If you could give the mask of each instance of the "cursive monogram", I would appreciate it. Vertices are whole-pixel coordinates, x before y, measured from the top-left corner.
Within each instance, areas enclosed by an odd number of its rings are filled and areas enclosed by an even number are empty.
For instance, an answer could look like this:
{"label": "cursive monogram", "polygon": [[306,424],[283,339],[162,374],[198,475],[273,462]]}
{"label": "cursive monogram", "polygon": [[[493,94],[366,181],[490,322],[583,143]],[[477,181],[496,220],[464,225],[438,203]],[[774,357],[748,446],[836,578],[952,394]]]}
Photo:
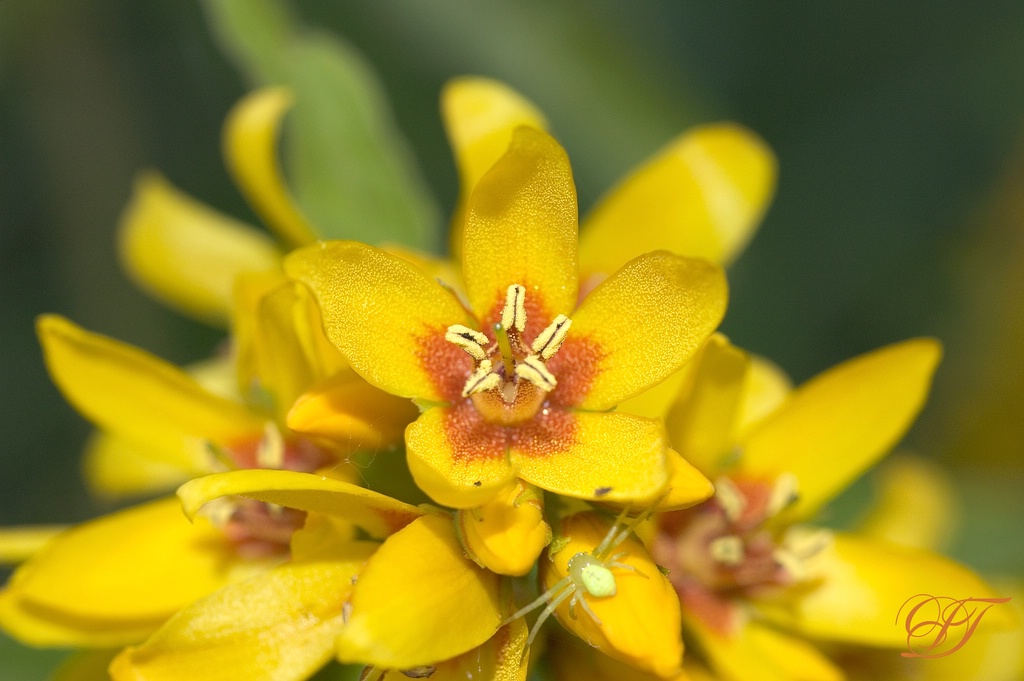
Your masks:
{"label": "cursive monogram", "polygon": [[[1012,598],[979,598],[971,597],[958,600],[947,596],[934,596],[922,593],[909,597],[901,607],[896,619],[898,623],[906,607],[913,603],[906,615],[904,623],[907,633],[908,652],[902,652],[901,657],[938,658],[952,654],[965,645],[989,608],[995,604],[1008,602]],[[961,631],[959,639],[954,638]]]}

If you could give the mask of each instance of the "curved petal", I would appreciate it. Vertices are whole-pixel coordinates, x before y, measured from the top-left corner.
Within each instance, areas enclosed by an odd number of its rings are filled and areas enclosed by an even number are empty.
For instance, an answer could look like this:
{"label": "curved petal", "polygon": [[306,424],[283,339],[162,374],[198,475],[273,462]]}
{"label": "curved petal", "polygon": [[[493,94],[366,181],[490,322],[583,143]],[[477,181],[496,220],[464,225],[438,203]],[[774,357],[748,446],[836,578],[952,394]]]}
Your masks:
{"label": "curved petal", "polygon": [[432,664],[455,657],[483,643],[495,633],[501,618],[498,595],[499,576],[477,566],[464,556],[449,516],[423,516],[387,539],[359,575],[351,600],[351,615],[337,639],[337,655],[342,662],[360,662],[388,669],[403,669]]}
{"label": "curved petal", "polygon": [[[917,596],[926,595],[951,599],[1000,597],[970,570],[948,559],[930,552],[878,542],[849,535],[836,534],[832,546],[807,560],[808,575],[812,581],[804,590],[755,602],[758,612],[774,622],[809,637],[825,640],[873,646],[904,647],[908,646],[908,626],[915,626],[934,614],[932,610],[920,612],[916,621],[911,614],[913,604],[902,607]],[[979,622],[979,632],[1004,627],[1014,622],[1013,610],[1003,604],[994,604]],[[965,632],[949,629],[949,641],[957,640]],[[988,603],[977,603],[979,611]]]}
{"label": "curved petal", "polygon": [[773,477],[784,472],[793,473],[799,482],[800,499],[791,508],[797,517],[808,517],[890,449],[904,433],[924,403],[942,349],[933,339],[914,339],[885,347],[845,362],[821,374],[798,388],[784,405],[752,431],[744,444],[739,466],[743,475],[754,477]]}
{"label": "curved petal", "polygon": [[437,503],[455,508],[470,508],[484,504],[495,498],[515,477],[507,456],[508,442],[507,429],[484,422],[470,401],[464,401],[454,407],[429,409],[407,428],[405,435],[408,466],[416,484]]}
{"label": "curved petal", "polygon": [[737,419],[736,429],[739,440],[745,438],[747,433],[763,420],[769,416],[785,402],[793,388],[791,379],[781,368],[766,358],[753,354],[748,354],[750,361],[744,396]]}
{"label": "curved petal", "polygon": [[142,645],[126,649],[112,663],[110,670],[113,681],[178,681],[182,679],[212,681],[229,677],[257,681],[300,681],[308,678],[331,658],[334,640],[343,625],[343,607],[351,591],[353,579],[377,546],[368,542],[352,542],[347,554],[329,562],[287,564],[242,583],[231,585],[179,612]]}
{"label": "curved petal", "polygon": [[734,124],[717,124],[696,128],[681,135],[629,176],[604,199],[582,223],[580,248],[581,271],[585,274],[610,274],[634,257],[646,252],[664,249],[680,255],[704,258],[723,264],[730,262],[752,237],[774,191],[777,168],[775,157],[764,142],[750,131]]}
{"label": "curved petal", "polygon": [[280,125],[292,102],[292,95],[283,88],[269,88],[252,92],[237,103],[228,115],[223,132],[224,155],[230,172],[252,206],[286,243],[292,246],[308,245],[317,239],[316,234],[301,213],[286,187],[277,158],[277,147]]}
{"label": "curved petal", "polygon": [[418,410],[410,400],[389,394],[371,385],[361,378],[352,374],[342,374],[317,383],[297,399],[287,415],[287,426],[296,432],[324,441],[333,449],[345,453],[383,449],[401,442],[405,427],[417,418]]}
{"label": "curved petal", "polygon": [[686,364],[714,331],[724,315],[728,293],[725,277],[721,268],[706,261],[679,257],[665,252],[644,254],[633,260],[588,295],[574,314],[568,339],[573,337],[590,339],[600,347],[602,353],[595,376],[578,406],[583,409],[606,410],[662,381]]}
{"label": "curved petal", "polygon": [[735,441],[736,423],[746,389],[751,362],[747,354],[731,344],[722,336],[716,333],[705,345],[693,363],[689,388],[671,408],[665,418],[666,426],[670,441],[683,457],[708,476],[715,477],[721,472],[721,460],[728,455]]}
{"label": "curved petal", "polygon": [[113,648],[141,641],[160,626],[164,618],[124,621],[73,617],[28,603],[8,589],[0,592],[0,625],[5,633],[25,644],[40,647]]}
{"label": "curved petal", "polygon": [[386,536],[400,529],[422,515],[422,510],[373,491],[344,481],[313,474],[284,470],[248,469],[215,474],[192,480],[178,488],[178,494],[188,518],[194,518],[204,504],[220,497],[229,495],[240,496],[305,511],[311,511],[342,517],[358,525],[374,536]]}
{"label": "curved petal", "polygon": [[98,430],[90,438],[83,456],[83,473],[91,490],[101,496],[111,498],[142,495],[169,491],[191,478],[209,473],[212,466],[207,446],[199,440],[171,435],[163,439],[155,434],[142,442]]}
{"label": "curved petal", "polygon": [[[529,664],[529,653],[524,651],[528,630],[523,619],[518,619],[501,628],[482,645],[452,659],[433,665],[433,671],[429,677],[432,681],[471,681],[477,679],[484,681],[526,681]],[[403,671],[390,670],[381,677],[380,681],[406,681],[411,677]]]}
{"label": "curved petal", "polygon": [[543,496],[535,489],[517,481],[496,498],[480,507],[461,510],[456,514],[456,526],[461,540],[470,558],[479,564],[499,574],[514,576],[520,576],[528,574],[543,550],[551,542],[551,529],[544,519]]}
{"label": "curved petal", "polygon": [[[133,630],[148,629],[186,605],[225,585],[243,569],[231,546],[219,531],[205,521],[191,525],[182,513],[176,499],[166,499],[125,510],[76,527],[54,539],[47,547],[15,572],[4,595],[17,601],[16,607],[58,627],[102,630],[106,627]],[[52,645],[76,644],[76,639],[40,641]]]}
{"label": "curved petal", "polygon": [[546,133],[527,127],[515,129],[510,148],[478,182],[469,200],[463,254],[463,275],[471,307],[482,321],[494,321],[504,303],[508,287],[514,283],[526,286],[527,301],[535,300],[547,322],[558,314],[569,314],[575,306],[577,295],[577,199],[570,166],[564,150]]}
{"label": "curved petal", "polygon": [[718,678],[729,681],[842,681],[845,675],[826,656],[810,643],[755,621],[744,621],[734,633],[723,634],[706,625],[700,618],[684,612],[684,623],[687,632],[692,633],[707,657]]}
{"label": "curved petal", "polygon": [[543,489],[570,497],[619,503],[650,500],[663,490],[670,478],[666,458],[666,442],[663,427],[659,421],[620,413],[596,413],[578,412],[564,414],[568,422],[549,429],[536,428],[537,432],[525,432],[512,444],[511,459],[520,477]]}
{"label": "curved petal", "polygon": [[460,178],[460,195],[453,219],[450,235],[451,256],[455,261],[461,260],[466,203],[470,194],[480,179],[508,149],[514,129],[523,125],[542,130],[547,128],[543,115],[528,101],[505,84],[494,80],[478,77],[463,77],[450,80],[441,91],[441,112],[443,121],[454,155]]}
{"label": "curved petal", "polygon": [[49,373],[68,401],[89,419],[104,428],[140,441],[155,437],[163,441],[175,435],[185,435],[221,443],[247,438],[262,432],[263,423],[243,406],[209,393],[180,369],[142,350],[101,335],[90,333],[58,315],[42,315],[36,323]]}
{"label": "curved petal", "polygon": [[466,354],[444,341],[445,330],[452,324],[472,324],[464,308],[452,294],[408,262],[376,248],[355,242],[325,242],[294,252],[285,260],[286,273],[309,286],[319,303],[327,336],[348,360],[356,371],[374,385],[393,394],[440,402],[448,397],[439,377],[444,372],[433,365],[447,345],[456,349],[454,365],[465,370],[461,381],[472,371],[472,362]]}
{"label": "curved petal", "polygon": [[[634,536],[628,536],[619,544],[610,548],[611,554],[626,553],[615,561],[630,567],[611,567],[616,592],[608,596],[597,597],[581,591],[576,594],[585,599],[596,620],[579,604],[570,612],[570,600],[565,600],[555,611],[556,617],[565,628],[602,652],[664,678],[671,678],[680,672],[683,654],[683,644],[680,633],[680,614],[679,601],[670,582],[658,569],[642,543]],[[569,561],[581,553],[592,553],[609,531],[611,524],[594,513],[580,513],[563,520],[561,535],[569,541],[548,559],[540,561],[540,578],[544,588],[549,589],[569,574]],[[585,589],[584,585],[576,585],[577,589]]]}
{"label": "curved petal", "polygon": [[224,324],[231,309],[232,287],[235,279],[240,273],[265,271],[279,268],[281,253],[268,237],[245,224],[226,216],[178,191],[158,173],[150,172],[137,178],[133,195],[121,218],[118,237],[121,262],[129,275],[147,292],[188,314],[209,322]]}
{"label": "curved petal", "polygon": [[714,493],[714,485],[703,473],[677,452],[670,448],[666,451],[666,457],[670,471],[670,476],[666,495],[658,499],[656,510],[661,511],[677,510],[692,506],[711,497]]}
{"label": "curved petal", "polygon": [[69,528],[65,526],[40,526],[14,526],[0,527],[0,565],[11,565],[23,562],[39,552],[54,538]]}

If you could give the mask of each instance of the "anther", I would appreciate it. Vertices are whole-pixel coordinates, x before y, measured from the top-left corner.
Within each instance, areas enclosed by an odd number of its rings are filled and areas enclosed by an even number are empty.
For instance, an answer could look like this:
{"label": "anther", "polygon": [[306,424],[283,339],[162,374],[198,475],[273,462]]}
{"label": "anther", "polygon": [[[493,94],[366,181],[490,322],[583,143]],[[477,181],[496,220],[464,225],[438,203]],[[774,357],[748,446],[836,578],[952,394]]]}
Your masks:
{"label": "anther", "polygon": [[769,516],[773,516],[797,501],[799,497],[798,490],[798,480],[794,474],[786,472],[778,476],[772,489],[766,510]]}
{"label": "anther", "polygon": [[445,335],[445,340],[458,346],[468,353],[475,360],[479,362],[486,358],[486,353],[484,347],[488,344],[489,340],[486,335],[478,331],[474,330],[462,325],[452,325],[448,329]]}
{"label": "anther", "polygon": [[479,365],[466,381],[462,393],[463,398],[471,395],[489,390],[498,386],[501,382],[501,377],[492,372],[492,363],[485,359]]}
{"label": "anther", "polygon": [[730,567],[735,567],[739,565],[743,562],[745,555],[743,542],[739,537],[732,535],[725,535],[717,538],[710,543],[709,547],[712,558],[717,562]]}
{"label": "anther", "polygon": [[557,351],[564,340],[571,325],[571,320],[564,315],[560,314],[538,335],[532,344],[531,349],[544,360],[550,359]]}
{"label": "anther", "polygon": [[772,559],[795,581],[803,581],[807,576],[807,570],[803,561],[797,556],[786,548],[779,547],[772,550]]}
{"label": "anther", "polygon": [[269,420],[264,428],[263,436],[257,447],[256,454],[256,462],[259,467],[264,468],[278,469],[283,466],[285,453],[285,445],[283,437],[276,424]]}
{"label": "anther", "polygon": [[796,556],[802,559],[810,558],[825,549],[833,543],[832,533],[822,528],[812,528],[801,526],[793,526],[788,529],[782,543],[785,548]]}
{"label": "anther", "polygon": [[538,355],[530,355],[520,362],[515,369],[515,373],[521,378],[529,381],[537,387],[545,392],[549,392],[556,387],[557,381],[554,375],[548,370]]}
{"label": "anther", "polygon": [[729,478],[721,477],[715,481],[715,498],[719,505],[723,510],[727,519],[731,522],[735,522],[742,514],[746,506],[745,498],[736,485]]}
{"label": "anther", "polygon": [[521,333],[524,331],[526,322],[525,301],[525,289],[522,285],[516,284],[508,286],[506,297],[506,301],[501,316],[501,324],[506,330],[510,330],[514,329]]}

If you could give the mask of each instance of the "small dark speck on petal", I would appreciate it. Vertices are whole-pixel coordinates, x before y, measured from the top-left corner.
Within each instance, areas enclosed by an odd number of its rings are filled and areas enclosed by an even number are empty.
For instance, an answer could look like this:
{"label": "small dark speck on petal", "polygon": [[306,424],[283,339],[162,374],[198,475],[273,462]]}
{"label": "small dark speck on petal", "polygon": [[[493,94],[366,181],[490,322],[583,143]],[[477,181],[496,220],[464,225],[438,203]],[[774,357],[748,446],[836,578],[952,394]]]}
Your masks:
{"label": "small dark speck on petal", "polygon": [[594,493],[596,497],[601,497],[607,494],[612,491],[612,487],[600,487],[596,488]]}
{"label": "small dark speck on petal", "polygon": [[473,482],[474,486],[478,487],[482,486],[482,481],[478,481],[480,480]]}

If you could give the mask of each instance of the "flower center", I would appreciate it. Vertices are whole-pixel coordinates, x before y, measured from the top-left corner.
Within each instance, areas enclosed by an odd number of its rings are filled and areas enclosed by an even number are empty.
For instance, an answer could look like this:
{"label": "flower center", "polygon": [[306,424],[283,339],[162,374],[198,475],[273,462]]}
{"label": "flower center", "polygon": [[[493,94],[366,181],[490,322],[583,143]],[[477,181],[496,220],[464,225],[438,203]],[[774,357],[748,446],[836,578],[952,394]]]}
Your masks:
{"label": "flower center", "polygon": [[571,325],[571,319],[560,314],[528,344],[523,336],[526,327],[525,286],[514,284],[508,288],[500,319],[493,327],[494,341],[482,332],[460,325],[449,326],[444,338],[461,348],[474,359],[475,367],[463,386],[462,396],[470,398],[477,409],[486,420],[504,425],[512,425],[524,422],[533,417],[545,402],[546,395],[556,387],[557,381],[545,364],[560,348]]}

